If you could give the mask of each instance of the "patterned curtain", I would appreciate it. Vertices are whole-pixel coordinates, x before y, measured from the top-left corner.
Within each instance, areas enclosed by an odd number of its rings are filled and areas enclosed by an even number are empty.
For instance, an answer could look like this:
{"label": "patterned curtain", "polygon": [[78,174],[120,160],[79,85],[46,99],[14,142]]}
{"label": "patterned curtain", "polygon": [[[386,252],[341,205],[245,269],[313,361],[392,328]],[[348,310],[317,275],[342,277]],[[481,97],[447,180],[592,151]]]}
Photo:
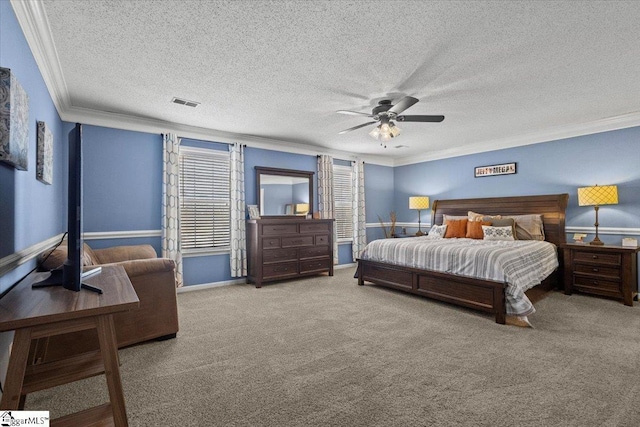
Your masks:
{"label": "patterned curtain", "polygon": [[366,245],[366,221],[365,198],[364,173],[364,161],[359,160],[352,162],[352,189],[353,233],[352,254],[354,263],[359,256]]}
{"label": "patterned curtain", "polygon": [[230,264],[232,277],[242,277],[247,275],[246,236],[246,226],[245,222],[246,218],[244,174],[244,146],[240,144],[236,143],[230,146],[230,209],[231,227],[230,250]]}
{"label": "patterned curtain", "polygon": [[180,142],[175,134],[163,134],[163,178],[162,211],[162,257],[174,260],[176,267],[176,284],[179,288],[183,285],[182,266],[182,258],[180,246],[179,213],[179,178],[180,174],[179,159],[179,148]]}
{"label": "patterned curtain", "polygon": [[[318,158],[318,202],[320,217],[323,219],[334,219],[335,205],[333,191],[333,157],[326,155],[320,155]],[[336,225],[334,223],[333,230],[333,252],[334,264],[338,264],[338,254],[337,231]]]}

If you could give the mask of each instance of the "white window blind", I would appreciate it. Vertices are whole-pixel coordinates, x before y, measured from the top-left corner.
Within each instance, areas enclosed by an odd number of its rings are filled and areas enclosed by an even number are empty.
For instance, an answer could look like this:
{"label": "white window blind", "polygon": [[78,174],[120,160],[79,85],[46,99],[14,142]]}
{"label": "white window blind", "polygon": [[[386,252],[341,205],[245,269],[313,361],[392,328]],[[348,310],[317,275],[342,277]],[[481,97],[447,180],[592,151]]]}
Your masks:
{"label": "white window blind", "polygon": [[352,172],[349,166],[334,165],[333,170],[335,213],[335,222],[338,239],[353,239],[353,219],[352,198],[353,193],[352,188]]}
{"label": "white window blind", "polygon": [[225,151],[193,148],[194,147],[180,147],[180,224],[181,246],[183,250],[195,252],[199,250],[229,247],[230,239],[230,158],[229,153]]}

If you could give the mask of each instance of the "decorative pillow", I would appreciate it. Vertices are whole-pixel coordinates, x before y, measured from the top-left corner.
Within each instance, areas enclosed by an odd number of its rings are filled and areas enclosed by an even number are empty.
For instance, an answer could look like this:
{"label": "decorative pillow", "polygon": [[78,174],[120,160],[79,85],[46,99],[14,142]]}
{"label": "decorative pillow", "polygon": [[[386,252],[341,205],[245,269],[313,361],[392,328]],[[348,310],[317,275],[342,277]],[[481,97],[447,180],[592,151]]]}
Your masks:
{"label": "decorative pillow", "polygon": [[429,231],[427,236],[431,239],[439,239],[444,238],[447,229],[447,225],[443,225],[433,225]]}
{"label": "decorative pillow", "polygon": [[545,240],[543,224],[542,219],[542,215],[536,214],[532,214],[528,215],[517,215],[505,217],[514,219],[516,235],[517,239],[522,240]]}
{"label": "decorative pillow", "polygon": [[515,221],[511,218],[500,218],[498,219],[491,219],[491,225],[495,227],[501,227],[508,226],[512,228],[512,234],[515,240],[517,238],[516,234]]}
{"label": "decorative pillow", "polygon": [[493,219],[497,219],[502,218],[501,215],[489,215],[477,213],[472,211],[468,211],[468,215],[467,216],[469,221],[489,221]]}
{"label": "decorative pillow", "polygon": [[492,222],[486,221],[469,221],[467,224],[466,238],[479,239],[483,239],[484,235],[481,225],[489,226],[492,225]]}
{"label": "decorative pillow", "polygon": [[[65,242],[53,250],[49,250],[42,253],[39,258],[39,262],[41,263],[40,268],[44,270],[52,270],[62,268],[62,266],[67,259],[67,253],[68,249],[66,241]],[[85,243],[83,243],[83,251],[82,256],[83,266],[90,266],[95,264],[94,262],[95,256],[92,249]]]}
{"label": "decorative pillow", "polygon": [[445,224],[450,220],[458,220],[467,219],[467,216],[459,216],[443,214],[443,224]]}
{"label": "decorative pillow", "polygon": [[456,220],[446,220],[447,229],[444,238],[462,238],[466,237],[466,233],[468,220],[466,217],[464,219]]}
{"label": "decorative pillow", "polygon": [[484,240],[505,241],[511,241],[515,240],[513,235],[513,231],[512,227],[507,226],[503,227],[485,226],[483,224],[482,228],[484,235]]}

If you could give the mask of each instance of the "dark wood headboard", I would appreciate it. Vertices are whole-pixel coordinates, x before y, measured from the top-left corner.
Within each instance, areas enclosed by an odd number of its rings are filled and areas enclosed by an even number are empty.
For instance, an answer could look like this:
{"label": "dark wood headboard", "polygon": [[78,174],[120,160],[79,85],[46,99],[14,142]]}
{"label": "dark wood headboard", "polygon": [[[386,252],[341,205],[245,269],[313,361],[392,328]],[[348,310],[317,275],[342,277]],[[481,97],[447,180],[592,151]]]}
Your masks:
{"label": "dark wood headboard", "polygon": [[490,215],[511,215],[542,214],[545,236],[545,240],[559,246],[566,242],[565,229],[565,218],[569,195],[565,194],[524,196],[463,199],[437,200],[433,202],[432,209],[431,224],[442,224],[444,214],[451,215],[466,216],[469,211]]}

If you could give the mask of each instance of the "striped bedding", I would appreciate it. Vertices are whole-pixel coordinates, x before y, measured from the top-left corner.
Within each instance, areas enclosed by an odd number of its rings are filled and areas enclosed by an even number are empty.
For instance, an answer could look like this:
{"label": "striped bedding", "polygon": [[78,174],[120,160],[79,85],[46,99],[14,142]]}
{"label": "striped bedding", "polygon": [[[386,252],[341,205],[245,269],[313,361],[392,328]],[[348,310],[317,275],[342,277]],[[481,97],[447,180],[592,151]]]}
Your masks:
{"label": "striped bedding", "polygon": [[503,241],[491,241],[461,238],[433,239],[425,236],[421,237],[398,239],[383,239],[370,242],[361,255],[362,259],[470,277],[507,283],[506,292],[506,311],[508,315],[526,316],[534,313],[535,309],[525,294],[525,291],[539,284],[559,266],[556,246],[548,242],[529,240]]}

